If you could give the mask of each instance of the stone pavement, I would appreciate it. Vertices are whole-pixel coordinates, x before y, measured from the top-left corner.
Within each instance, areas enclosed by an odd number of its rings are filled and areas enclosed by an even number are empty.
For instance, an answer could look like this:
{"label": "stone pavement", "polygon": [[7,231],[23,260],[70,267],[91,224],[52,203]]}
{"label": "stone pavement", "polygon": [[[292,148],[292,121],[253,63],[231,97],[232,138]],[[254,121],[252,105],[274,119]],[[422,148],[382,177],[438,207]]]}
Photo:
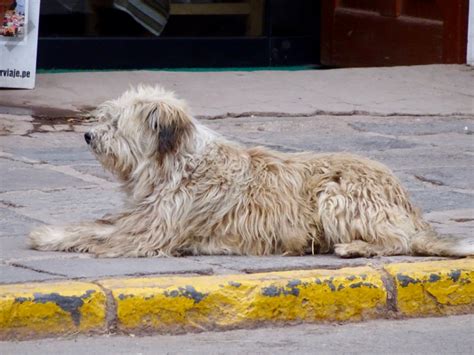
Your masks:
{"label": "stone pavement", "polygon": [[346,354],[419,354],[472,354],[474,347],[472,332],[474,321],[474,315],[463,315],[450,317],[396,320],[375,320],[362,323],[341,324],[306,324],[290,327],[271,327],[259,329],[244,329],[221,332],[206,332],[199,334],[159,335],[140,337],[131,334],[127,336],[112,336],[80,337],[13,342],[1,342],[0,346],[4,355],[21,355],[53,354],[83,355],[86,348],[89,355],[118,354],[147,354],[154,355],[158,353],[175,354],[266,354],[270,355],[283,354],[317,354],[321,355]]}
{"label": "stone pavement", "polygon": [[132,84],[157,83],[174,90],[189,102],[194,112],[205,124],[231,138],[249,145],[266,145],[283,151],[350,151],[377,159],[391,167],[426,214],[426,218],[441,232],[474,237],[474,69],[462,65],[285,72],[280,71],[197,73],[161,72],[100,72],[39,75],[37,89],[30,91],[0,90],[0,283],[73,279],[92,279],[121,276],[184,274],[195,275],[254,273],[263,271],[328,268],[430,259],[402,257],[343,260],[330,256],[280,257],[251,257],[209,256],[160,259],[96,259],[84,254],[41,252],[26,249],[25,236],[33,226],[45,223],[62,223],[96,218],[121,207],[121,194],[112,176],[103,170],[88,150],[82,135],[91,123],[79,117],[80,112],[120,93]]}
{"label": "stone pavement", "polygon": [[286,72],[279,71],[198,73],[156,72],[101,72],[39,75],[37,89],[31,91],[1,90],[0,98],[0,339],[10,339],[85,333],[99,334],[189,331],[324,321],[340,321],[472,313],[474,305],[474,259],[427,261],[440,258],[402,257],[342,260],[332,256],[261,257],[206,256],[177,258],[97,259],[85,254],[40,252],[27,249],[24,238],[32,227],[45,223],[57,224],[96,218],[121,207],[122,202],[119,188],[112,176],[103,170],[86,147],[83,134],[92,123],[82,116],[83,112],[139,83],[158,83],[175,90],[192,105],[195,115],[211,128],[246,145],[264,145],[284,151],[350,151],[381,160],[394,170],[433,225],[441,232],[473,237],[474,221],[474,186],[473,171],[474,149],[474,71],[469,67],[454,65],[368,69]]}

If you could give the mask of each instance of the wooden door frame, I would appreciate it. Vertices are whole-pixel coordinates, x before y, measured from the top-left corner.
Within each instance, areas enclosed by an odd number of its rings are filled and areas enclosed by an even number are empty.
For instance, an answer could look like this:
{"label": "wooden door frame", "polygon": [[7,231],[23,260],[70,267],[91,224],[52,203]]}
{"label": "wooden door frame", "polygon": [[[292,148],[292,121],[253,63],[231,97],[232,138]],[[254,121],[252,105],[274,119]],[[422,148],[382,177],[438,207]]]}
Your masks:
{"label": "wooden door frame", "polygon": [[467,50],[466,63],[470,65],[474,66],[474,0],[470,0],[469,5],[468,26]]}
{"label": "wooden door frame", "polygon": [[468,34],[468,16],[469,0],[452,0],[448,1],[444,0],[437,0],[438,6],[442,9],[445,16],[444,20],[443,51],[443,63],[466,63]]}

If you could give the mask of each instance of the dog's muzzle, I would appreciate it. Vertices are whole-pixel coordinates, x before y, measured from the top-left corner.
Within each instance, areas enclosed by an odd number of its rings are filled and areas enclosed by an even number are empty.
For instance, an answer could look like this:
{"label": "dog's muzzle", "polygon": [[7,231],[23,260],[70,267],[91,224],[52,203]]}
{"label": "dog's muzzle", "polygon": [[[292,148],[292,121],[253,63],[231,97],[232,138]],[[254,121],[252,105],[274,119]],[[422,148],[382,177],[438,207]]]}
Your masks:
{"label": "dog's muzzle", "polygon": [[84,135],[85,140],[88,145],[89,145],[92,139],[92,134],[90,132],[86,132]]}

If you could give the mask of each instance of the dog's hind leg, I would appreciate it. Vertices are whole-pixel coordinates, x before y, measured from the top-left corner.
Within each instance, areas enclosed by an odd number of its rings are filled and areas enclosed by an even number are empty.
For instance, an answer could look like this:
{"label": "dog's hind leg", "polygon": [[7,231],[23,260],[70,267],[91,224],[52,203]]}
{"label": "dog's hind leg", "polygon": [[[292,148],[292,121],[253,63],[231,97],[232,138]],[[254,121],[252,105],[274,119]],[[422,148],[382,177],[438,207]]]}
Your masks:
{"label": "dog's hind leg", "polygon": [[324,200],[320,203],[321,221],[324,231],[324,237],[329,245],[333,245],[335,254],[343,258],[381,256],[410,254],[410,237],[416,233],[417,228],[413,220],[403,209],[397,206],[382,206],[365,205],[360,201],[354,202],[354,199],[339,195]]}
{"label": "dog's hind leg", "polygon": [[[386,221],[377,223],[365,229],[365,234],[357,234],[358,239],[353,239],[349,242],[335,243],[334,248],[335,254],[343,258],[362,257],[401,255],[410,254],[409,235],[413,233],[412,228],[408,231],[399,226]],[[347,232],[354,232],[353,229]],[[351,237],[356,237],[353,233]]]}
{"label": "dog's hind leg", "polygon": [[[410,244],[409,246],[410,234],[414,234],[414,229],[404,230],[401,226],[395,225],[387,221],[367,226],[370,228],[356,229],[356,234],[354,229],[350,229],[345,232],[347,238],[339,238],[339,241],[334,244],[334,253],[339,256],[344,258],[361,257],[386,256],[397,255],[405,255],[410,254]],[[362,229],[365,233],[361,233]]]}

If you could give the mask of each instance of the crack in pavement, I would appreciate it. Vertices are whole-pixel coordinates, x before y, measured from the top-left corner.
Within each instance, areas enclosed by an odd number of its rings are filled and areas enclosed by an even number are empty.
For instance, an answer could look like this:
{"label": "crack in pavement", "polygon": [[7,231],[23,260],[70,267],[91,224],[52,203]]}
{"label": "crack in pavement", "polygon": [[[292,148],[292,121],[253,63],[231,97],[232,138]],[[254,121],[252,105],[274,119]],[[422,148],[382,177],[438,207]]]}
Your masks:
{"label": "crack in pavement", "polygon": [[71,190],[92,190],[98,187],[97,185],[90,185],[88,186],[78,186],[64,187],[56,188],[34,189],[22,189],[14,190],[0,191],[0,195],[7,195],[12,193],[14,194],[20,192],[20,193],[29,192],[53,193],[56,192]]}
{"label": "crack in pavement", "polygon": [[32,160],[25,157],[19,157],[15,158],[14,155],[4,152],[0,152],[0,159],[8,160],[11,161],[15,162],[19,162],[30,165],[38,165],[47,164],[47,162],[46,161],[42,161]]}
{"label": "crack in pavement", "polygon": [[454,221],[458,223],[463,223],[470,222],[474,221],[474,218],[452,218],[449,220]]}
{"label": "crack in pavement", "polygon": [[38,269],[31,267],[26,266],[15,262],[7,262],[6,265],[17,267],[31,271],[32,271],[48,275],[54,276],[65,277],[69,277],[65,274],[55,273]]}
{"label": "crack in pavement", "polygon": [[23,208],[26,206],[18,204],[17,204],[7,200],[0,200],[0,204],[4,206],[4,207],[11,208]]}
{"label": "crack in pavement", "polygon": [[360,116],[383,117],[428,117],[451,118],[455,117],[464,118],[470,118],[474,117],[474,113],[453,112],[448,114],[438,113],[420,113],[406,112],[408,113],[392,112],[387,113],[372,111],[361,110],[341,111],[320,110],[316,110],[311,112],[304,112],[296,113],[264,111],[248,111],[239,113],[233,112],[217,115],[196,115],[195,118],[206,120],[215,120],[231,118],[262,117],[305,117],[328,116]]}
{"label": "crack in pavement", "polygon": [[85,182],[92,183],[99,186],[105,186],[110,187],[118,184],[96,176],[80,172],[69,166],[65,165],[59,165],[59,166],[51,164],[45,161],[38,161],[26,158],[27,157],[17,156],[4,152],[0,152],[0,159],[5,159],[11,161],[24,163],[38,168],[46,169],[61,173],[65,175],[73,177]]}
{"label": "crack in pavement", "polygon": [[227,138],[235,141],[244,145],[250,145],[254,146],[257,145],[264,146],[269,148],[278,150],[286,152],[303,152],[304,150],[284,145],[279,144],[265,143],[258,140],[249,139],[249,138],[246,139],[239,137],[227,134],[223,134],[223,136]]}
{"label": "crack in pavement", "polygon": [[418,180],[424,182],[429,183],[433,185],[440,186],[445,186],[447,185],[443,182],[439,180],[427,178],[423,176],[419,175],[412,175]]}

